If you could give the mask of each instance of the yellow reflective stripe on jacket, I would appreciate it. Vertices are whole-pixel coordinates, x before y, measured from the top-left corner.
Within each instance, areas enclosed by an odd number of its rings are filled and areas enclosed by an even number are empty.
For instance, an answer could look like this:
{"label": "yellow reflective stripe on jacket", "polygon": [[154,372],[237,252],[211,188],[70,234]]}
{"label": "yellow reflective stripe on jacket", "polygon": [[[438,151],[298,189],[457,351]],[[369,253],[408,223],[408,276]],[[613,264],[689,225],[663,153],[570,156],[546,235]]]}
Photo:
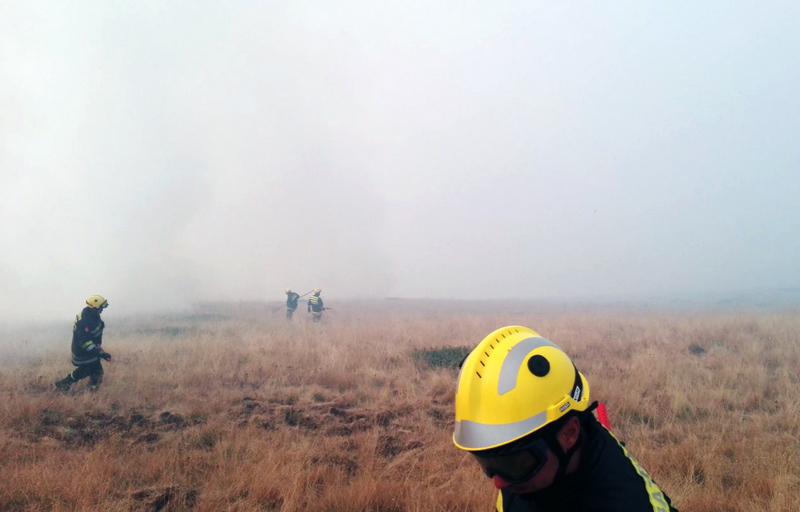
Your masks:
{"label": "yellow reflective stripe on jacket", "polygon": [[637,473],[644,481],[650,503],[654,512],[670,512],[670,508],[663,493],[648,474],[641,466],[635,458],[631,456],[627,450],[609,430],[610,434],[622,449],[624,454],[632,464]]}
{"label": "yellow reflective stripe on jacket", "polygon": [[496,512],[503,512],[503,499],[502,492],[498,492],[498,494],[496,504]]}
{"label": "yellow reflective stripe on jacket", "polygon": [[82,345],[83,350],[84,349],[85,349],[89,347],[89,346],[94,344],[95,343],[91,340],[90,340],[86,342]]}

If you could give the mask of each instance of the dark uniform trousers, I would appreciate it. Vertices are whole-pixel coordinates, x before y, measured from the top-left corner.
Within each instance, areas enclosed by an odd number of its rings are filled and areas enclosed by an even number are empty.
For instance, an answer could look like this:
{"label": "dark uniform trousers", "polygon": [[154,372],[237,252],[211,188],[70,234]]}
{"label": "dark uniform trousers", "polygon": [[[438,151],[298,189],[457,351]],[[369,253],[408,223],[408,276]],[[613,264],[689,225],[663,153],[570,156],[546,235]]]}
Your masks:
{"label": "dark uniform trousers", "polygon": [[104,372],[101,362],[99,360],[88,364],[79,366],[70,374],[74,383],[84,378],[89,377],[89,385],[95,387],[102,383]]}

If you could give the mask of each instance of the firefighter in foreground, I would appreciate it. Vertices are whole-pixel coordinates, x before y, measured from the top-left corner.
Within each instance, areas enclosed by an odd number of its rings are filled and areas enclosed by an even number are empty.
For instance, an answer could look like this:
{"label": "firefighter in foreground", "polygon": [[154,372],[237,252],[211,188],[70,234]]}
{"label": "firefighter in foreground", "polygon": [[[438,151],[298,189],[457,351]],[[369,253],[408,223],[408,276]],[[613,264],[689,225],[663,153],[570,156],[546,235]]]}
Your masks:
{"label": "firefighter in foreground", "polygon": [[314,289],[312,296],[308,299],[307,306],[307,311],[312,314],[312,318],[313,322],[319,322],[322,316],[322,312],[326,309],[320,296],[322,290],[318,289]]}
{"label": "firefighter in foreground", "polygon": [[90,295],[86,300],[87,306],[76,317],[73,328],[72,349],[72,362],[76,369],[62,379],[55,383],[56,388],[65,392],[69,390],[73,384],[85,377],[89,377],[89,388],[95,391],[103,380],[103,370],[100,360],[110,361],[112,356],[101,348],[103,331],[105,325],[101,317],[103,310],[109,306],[106,299],[100,295]]}
{"label": "firefighter in foreground", "polygon": [[294,312],[298,306],[298,302],[300,295],[288,288],[284,290],[287,296],[286,305],[287,311],[286,315],[288,320],[291,320]]}
{"label": "firefighter in foreground", "polygon": [[500,491],[496,504],[497,512],[677,512],[668,498],[627,450],[592,414],[598,402],[591,403],[588,382],[558,346],[526,327],[512,326],[498,329],[485,338],[466,358],[459,373],[455,403],[455,429],[453,438],[456,446],[471,453],[486,474]]}

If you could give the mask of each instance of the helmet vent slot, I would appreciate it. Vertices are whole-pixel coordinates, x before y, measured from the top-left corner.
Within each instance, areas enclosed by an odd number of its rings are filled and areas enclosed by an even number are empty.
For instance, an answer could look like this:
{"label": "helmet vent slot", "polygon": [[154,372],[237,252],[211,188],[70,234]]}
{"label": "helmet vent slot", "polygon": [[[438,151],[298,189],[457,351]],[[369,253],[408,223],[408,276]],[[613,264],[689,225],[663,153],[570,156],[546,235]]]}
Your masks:
{"label": "helmet vent slot", "polygon": [[485,367],[486,366],[484,362],[483,361],[479,361],[481,365]]}
{"label": "helmet vent slot", "polygon": [[476,375],[480,378],[482,378],[482,375],[480,373],[476,371]]}

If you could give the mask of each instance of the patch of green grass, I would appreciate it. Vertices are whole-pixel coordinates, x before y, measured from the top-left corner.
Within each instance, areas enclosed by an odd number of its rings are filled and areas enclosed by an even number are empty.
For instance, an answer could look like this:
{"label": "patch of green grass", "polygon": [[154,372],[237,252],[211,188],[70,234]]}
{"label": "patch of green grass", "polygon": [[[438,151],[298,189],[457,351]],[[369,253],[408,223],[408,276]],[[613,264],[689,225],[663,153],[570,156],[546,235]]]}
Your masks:
{"label": "patch of green grass", "polygon": [[413,359],[419,364],[422,364],[432,368],[449,368],[458,369],[461,363],[472,350],[470,347],[441,347],[443,348],[419,349],[414,350],[412,354]]}

